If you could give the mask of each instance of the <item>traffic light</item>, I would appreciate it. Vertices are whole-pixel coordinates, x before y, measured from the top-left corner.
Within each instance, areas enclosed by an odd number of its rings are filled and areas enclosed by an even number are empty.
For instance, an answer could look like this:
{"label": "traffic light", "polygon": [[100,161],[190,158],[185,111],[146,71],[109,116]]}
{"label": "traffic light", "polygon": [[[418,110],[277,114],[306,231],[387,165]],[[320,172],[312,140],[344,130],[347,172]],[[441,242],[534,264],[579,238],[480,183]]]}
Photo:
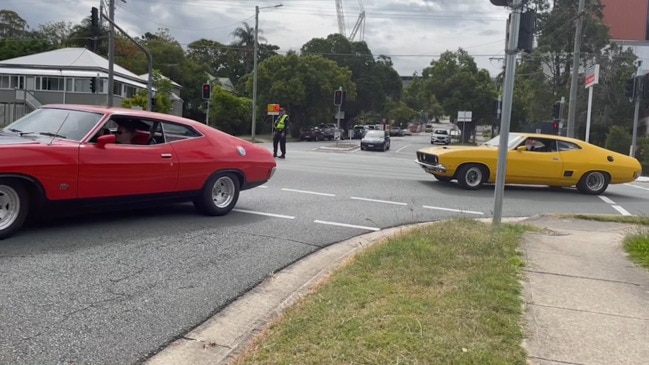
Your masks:
{"label": "traffic light", "polygon": [[625,96],[630,99],[633,99],[635,95],[636,87],[636,81],[635,77],[626,80],[625,85]]}
{"label": "traffic light", "polygon": [[337,106],[341,106],[345,103],[346,93],[345,91],[341,90],[335,90],[334,95],[334,105]]}
{"label": "traffic light", "polygon": [[[556,101],[553,106],[552,115],[554,120],[556,121],[561,119],[561,103],[560,101]],[[558,125],[555,121],[555,123],[558,127]]]}
{"label": "traffic light", "polygon": [[491,3],[496,6],[510,6],[511,4],[511,0],[490,0]]}
{"label": "traffic light", "polygon": [[205,83],[202,87],[202,99],[207,100],[209,100],[211,96],[211,86],[209,83]]}
{"label": "traffic light", "polygon": [[559,122],[555,121],[554,121],[552,125],[553,130],[556,132],[559,130]]}
{"label": "traffic light", "polygon": [[90,89],[92,93],[96,93],[97,91],[97,87],[98,81],[96,77],[90,79]]}
{"label": "traffic light", "polygon": [[92,7],[91,10],[91,27],[93,31],[98,29],[99,27],[99,19],[98,10],[96,7]]}
{"label": "traffic light", "polygon": [[641,80],[641,99],[645,101],[649,101],[649,74],[646,74]]}

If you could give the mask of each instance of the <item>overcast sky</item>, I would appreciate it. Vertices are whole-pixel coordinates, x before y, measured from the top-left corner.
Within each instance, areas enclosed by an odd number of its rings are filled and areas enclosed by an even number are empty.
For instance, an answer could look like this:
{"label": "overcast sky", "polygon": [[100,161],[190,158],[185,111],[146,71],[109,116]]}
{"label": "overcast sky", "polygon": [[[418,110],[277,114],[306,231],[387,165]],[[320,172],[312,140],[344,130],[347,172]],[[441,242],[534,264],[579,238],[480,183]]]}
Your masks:
{"label": "overcast sky", "polygon": [[[493,76],[502,70],[504,52],[507,9],[493,6],[489,0],[343,0],[346,35],[349,36],[360,14],[360,2],[365,9],[365,28],[356,35],[355,41],[362,35],[374,55],[384,54],[392,58],[395,69],[403,76],[419,73],[442,53],[448,50],[455,51],[460,47],[468,51],[475,59],[479,67],[487,69]],[[253,28],[255,21],[255,5],[260,7],[259,28],[267,42],[279,46],[282,54],[290,50],[297,50],[312,38],[325,38],[330,34],[338,32],[336,0],[116,0],[115,21],[134,38],[148,32],[155,33],[158,28],[168,28],[172,36],[184,46],[198,39],[205,38],[228,44],[235,40],[230,34],[245,21]],[[65,20],[76,24],[89,15],[92,6],[99,7],[100,0],[0,0],[1,8],[16,11],[34,30],[41,24]],[[266,8],[278,4],[283,4],[278,8]]]}

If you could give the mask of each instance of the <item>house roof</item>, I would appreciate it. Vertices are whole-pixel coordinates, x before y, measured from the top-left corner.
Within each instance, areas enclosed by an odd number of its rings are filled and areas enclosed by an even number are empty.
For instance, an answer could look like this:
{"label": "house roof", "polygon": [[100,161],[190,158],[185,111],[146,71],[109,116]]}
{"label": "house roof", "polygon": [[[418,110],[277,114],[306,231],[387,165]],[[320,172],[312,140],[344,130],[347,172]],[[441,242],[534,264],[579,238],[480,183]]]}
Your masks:
{"label": "house roof", "polygon": [[[60,69],[64,68],[69,69],[104,70],[108,70],[109,63],[108,60],[84,48],[64,48],[0,61],[0,67],[40,68],[49,69]],[[141,80],[143,79],[134,73],[114,63],[114,72],[123,76]]]}
{"label": "house roof", "polygon": [[[182,85],[179,84],[172,80],[171,80],[167,77],[163,75],[162,77],[165,79],[170,80],[173,86],[180,88],[182,88]],[[148,73],[138,76],[142,79],[148,82],[149,73],[148,75]]]}

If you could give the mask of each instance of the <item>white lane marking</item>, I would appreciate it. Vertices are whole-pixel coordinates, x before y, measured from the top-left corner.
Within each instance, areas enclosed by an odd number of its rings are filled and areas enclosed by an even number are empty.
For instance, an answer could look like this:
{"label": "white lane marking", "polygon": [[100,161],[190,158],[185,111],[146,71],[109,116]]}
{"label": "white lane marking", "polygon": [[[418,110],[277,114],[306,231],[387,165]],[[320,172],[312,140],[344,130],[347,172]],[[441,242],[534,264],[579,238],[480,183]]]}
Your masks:
{"label": "white lane marking", "polygon": [[269,213],[254,211],[239,209],[233,209],[233,211],[250,214],[266,216],[278,218],[291,219],[295,219],[295,217],[293,216]]}
{"label": "white lane marking", "polygon": [[605,196],[599,195],[597,196],[603,201],[611,205],[613,209],[614,209],[624,216],[632,216],[632,214],[616,203],[611,199]]}
{"label": "white lane marking", "polygon": [[598,195],[599,198],[606,203],[611,204],[617,204],[614,201],[607,197],[606,196]]}
{"label": "white lane marking", "polygon": [[359,200],[364,201],[381,203],[399,205],[406,206],[407,204],[408,203],[398,202],[388,201],[384,200],[372,199],[357,197],[351,197],[352,200]]}
{"label": "white lane marking", "polygon": [[259,188],[268,188],[268,186],[262,185],[260,185]]}
{"label": "white lane marking", "polygon": [[324,193],[309,191],[299,190],[283,188],[280,190],[291,192],[301,193],[308,194],[326,196],[335,197],[335,194]]}
{"label": "white lane marking", "polygon": [[412,145],[407,145],[397,150],[396,153],[399,153],[403,150],[411,146]]}
{"label": "white lane marking", "polygon": [[374,231],[379,231],[380,229],[381,228],[356,225],[326,221],[316,220],[313,222],[315,223],[344,227],[351,228],[355,228]]}
{"label": "white lane marking", "polygon": [[613,208],[620,213],[625,216],[632,216],[632,214],[620,206],[618,205],[612,205]]}
{"label": "white lane marking", "polygon": [[627,186],[629,186],[635,188],[644,190],[649,191],[649,188],[644,187],[628,183],[623,184]]}
{"label": "white lane marking", "polygon": [[427,206],[423,206],[423,208],[427,209],[438,210],[462,213],[480,215],[484,215],[484,213],[482,212],[466,210],[439,207]]}

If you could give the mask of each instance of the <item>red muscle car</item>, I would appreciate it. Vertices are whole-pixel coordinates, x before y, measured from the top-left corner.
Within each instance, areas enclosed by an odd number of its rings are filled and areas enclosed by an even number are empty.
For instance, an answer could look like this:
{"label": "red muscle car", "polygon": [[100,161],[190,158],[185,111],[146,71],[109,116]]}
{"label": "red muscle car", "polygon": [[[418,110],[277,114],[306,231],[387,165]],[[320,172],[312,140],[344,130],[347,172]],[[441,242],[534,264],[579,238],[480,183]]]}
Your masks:
{"label": "red muscle car", "polygon": [[17,120],[0,131],[0,239],[8,238],[19,230],[30,213],[42,209],[75,206],[100,207],[163,201],[185,202],[192,201],[196,208],[205,215],[219,216],[229,213],[237,203],[240,191],[256,187],[268,181],[274,174],[276,167],[275,160],[267,149],[195,121],[170,115],[138,110],[76,105],[46,105]]}

